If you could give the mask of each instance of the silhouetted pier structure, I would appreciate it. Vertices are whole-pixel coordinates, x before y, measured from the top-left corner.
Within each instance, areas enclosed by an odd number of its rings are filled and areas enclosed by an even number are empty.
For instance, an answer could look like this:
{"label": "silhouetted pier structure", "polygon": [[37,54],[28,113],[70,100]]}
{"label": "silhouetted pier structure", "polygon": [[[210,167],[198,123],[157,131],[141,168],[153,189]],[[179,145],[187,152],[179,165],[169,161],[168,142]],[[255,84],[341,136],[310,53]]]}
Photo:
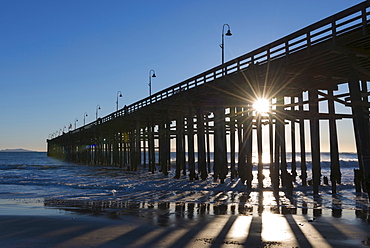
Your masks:
{"label": "silhouetted pier structure", "polygon": [[[223,182],[230,171],[232,179],[238,177],[251,187],[252,175],[252,150],[256,150],[258,154],[258,175],[259,188],[263,188],[262,165],[263,145],[268,145],[270,154],[270,172],[273,190],[278,190],[281,185],[288,189],[299,174],[304,185],[308,184],[306,161],[306,138],[310,140],[312,163],[312,182],[314,194],[318,194],[321,177],[320,156],[320,120],[327,120],[330,138],[331,170],[330,180],[334,194],[341,179],[336,119],[351,118],[353,123],[363,189],[370,191],[370,146],[368,86],[370,79],[370,1],[365,1],[280,39],[161,91],[115,112],[77,129],[48,140],[48,155],[79,163],[126,166],[135,171],[143,163],[154,173],[159,164],[159,170],[166,175],[170,167],[170,151],[176,149],[176,178],[188,174],[189,179],[206,179],[210,170],[210,152],[214,153],[213,171],[215,180]],[[258,98],[267,98],[272,106],[267,114],[255,112],[253,104]],[[353,114],[341,114],[336,112],[336,103],[351,108]],[[297,172],[296,153],[297,147],[300,147],[301,169]],[[346,92],[334,94],[340,85],[345,85]],[[292,152],[292,159],[288,168],[286,153]],[[319,104],[326,103],[326,108],[319,108]]]}

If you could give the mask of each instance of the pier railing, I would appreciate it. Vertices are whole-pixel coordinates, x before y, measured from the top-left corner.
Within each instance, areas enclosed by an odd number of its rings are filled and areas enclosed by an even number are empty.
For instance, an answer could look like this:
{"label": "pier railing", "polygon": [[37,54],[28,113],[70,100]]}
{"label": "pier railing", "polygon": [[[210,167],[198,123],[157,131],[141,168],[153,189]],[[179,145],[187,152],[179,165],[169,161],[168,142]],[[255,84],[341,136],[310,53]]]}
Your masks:
{"label": "pier railing", "polygon": [[362,30],[363,34],[366,35],[370,21],[370,1],[366,1],[331,16],[275,41],[225,63],[195,76],[134,103],[108,115],[75,130],[71,131],[72,134],[112,120],[135,112],[143,108],[175,95],[180,92],[188,90],[207,83],[211,82],[224,76],[246,70],[249,65],[257,63],[260,65],[285,57],[305,49],[309,50],[313,46],[332,39],[335,43],[336,38],[347,33],[354,31]]}

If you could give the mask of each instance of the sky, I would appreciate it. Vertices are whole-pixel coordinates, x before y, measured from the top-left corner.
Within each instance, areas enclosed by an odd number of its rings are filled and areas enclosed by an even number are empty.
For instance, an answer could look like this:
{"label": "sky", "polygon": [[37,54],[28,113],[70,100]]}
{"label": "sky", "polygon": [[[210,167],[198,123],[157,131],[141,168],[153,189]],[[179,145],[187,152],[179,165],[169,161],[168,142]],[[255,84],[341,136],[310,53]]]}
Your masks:
{"label": "sky", "polygon": [[[127,0],[53,0],[16,0],[12,1],[0,0],[0,107],[1,111],[0,134],[0,149],[22,148],[39,151],[46,151],[46,141],[51,135],[70,125],[83,126],[84,114],[86,123],[94,121],[98,104],[101,108],[98,112],[100,117],[110,114],[116,110],[117,91],[121,91],[123,96],[119,101],[119,107],[133,103],[148,96],[149,92],[148,84],[149,70],[154,69],[157,77],[152,79],[152,93],[157,92],[221,64],[221,51],[220,46],[223,23],[229,24],[233,35],[225,38],[225,62],[242,55],[338,12],[361,2],[357,0],[263,0],[259,1],[245,0],[222,1],[218,0],[159,0],[155,1]],[[340,137],[340,151],[354,151],[353,132],[348,132],[347,125],[351,126],[351,121],[338,122],[338,127],[346,130]],[[328,149],[323,136],[323,150]]]}

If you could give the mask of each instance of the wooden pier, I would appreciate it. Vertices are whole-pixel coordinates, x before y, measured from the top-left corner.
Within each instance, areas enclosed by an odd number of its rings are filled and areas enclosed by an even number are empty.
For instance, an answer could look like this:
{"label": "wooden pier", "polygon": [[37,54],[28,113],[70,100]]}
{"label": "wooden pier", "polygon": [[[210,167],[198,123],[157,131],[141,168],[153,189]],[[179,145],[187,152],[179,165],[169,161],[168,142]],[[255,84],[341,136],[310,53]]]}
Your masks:
{"label": "wooden pier", "polygon": [[[313,192],[317,194],[322,180],[320,162],[320,120],[328,120],[330,141],[331,174],[330,178],[333,194],[341,180],[337,127],[337,119],[352,118],[358,155],[360,179],[363,191],[370,192],[370,160],[369,97],[368,82],[370,82],[370,1],[365,1],[262,47],[225,63],[134,103],[106,116],[72,131],[47,140],[48,146],[48,155],[76,163],[111,165],[136,170],[142,165],[147,167],[150,171],[167,175],[170,168],[170,151],[176,151],[176,179],[186,174],[190,180],[207,178],[211,170],[210,155],[214,154],[212,168],[214,179],[222,183],[228,174],[233,178],[240,178],[250,189],[253,179],[252,170],[255,165],[258,169],[258,188],[271,187],[277,191],[282,186],[289,190],[297,177],[301,177],[303,186],[308,184],[306,160],[306,150],[310,150],[312,159],[312,178]],[[263,185],[263,151],[265,146],[269,147],[271,185]],[[270,104],[269,112],[257,112],[253,106],[257,99],[266,98]],[[351,108],[352,114],[340,114],[335,111],[338,104]],[[252,150],[258,151],[258,163],[252,163]],[[335,94],[339,86],[348,90],[339,94]],[[298,149],[301,163],[299,171],[296,160],[298,155]],[[287,152],[292,153],[292,161],[287,162]],[[310,147],[306,147],[306,139],[310,140]],[[326,104],[325,110],[321,109],[322,104]]]}

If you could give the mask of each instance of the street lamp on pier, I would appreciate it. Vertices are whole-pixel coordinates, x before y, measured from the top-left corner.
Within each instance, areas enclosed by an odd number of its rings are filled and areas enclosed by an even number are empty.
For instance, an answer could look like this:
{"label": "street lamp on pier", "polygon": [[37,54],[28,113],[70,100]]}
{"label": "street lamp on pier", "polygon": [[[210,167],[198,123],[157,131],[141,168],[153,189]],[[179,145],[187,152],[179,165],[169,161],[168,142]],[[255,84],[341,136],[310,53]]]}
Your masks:
{"label": "street lamp on pier", "polygon": [[151,90],[152,83],[151,79],[152,77],[156,77],[155,71],[152,69],[149,71],[149,85],[148,83],[149,87],[149,94],[151,97],[152,93],[152,88]]}
{"label": "street lamp on pier", "polygon": [[74,125],[74,129],[76,129],[76,124],[78,121],[77,117],[76,119],[75,117]]}
{"label": "street lamp on pier", "polygon": [[102,109],[101,108],[100,105],[97,105],[96,108],[96,121],[98,118],[98,110]]}
{"label": "street lamp on pier", "polygon": [[116,111],[118,111],[118,98],[121,97],[122,97],[122,95],[121,91],[118,91],[117,94],[116,107]]}
{"label": "street lamp on pier", "polygon": [[84,120],[83,118],[84,124],[85,127],[85,120],[88,115],[86,111],[84,114]]}
{"label": "street lamp on pier", "polygon": [[[222,50],[222,65],[224,65],[224,49],[225,45],[224,38],[225,35],[227,36],[232,36],[232,33],[231,33],[229,24],[224,24],[222,28],[222,42],[220,46]],[[227,26],[228,30],[227,29],[226,35],[225,32],[225,26]],[[224,72],[224,69],[223,70]]]}

